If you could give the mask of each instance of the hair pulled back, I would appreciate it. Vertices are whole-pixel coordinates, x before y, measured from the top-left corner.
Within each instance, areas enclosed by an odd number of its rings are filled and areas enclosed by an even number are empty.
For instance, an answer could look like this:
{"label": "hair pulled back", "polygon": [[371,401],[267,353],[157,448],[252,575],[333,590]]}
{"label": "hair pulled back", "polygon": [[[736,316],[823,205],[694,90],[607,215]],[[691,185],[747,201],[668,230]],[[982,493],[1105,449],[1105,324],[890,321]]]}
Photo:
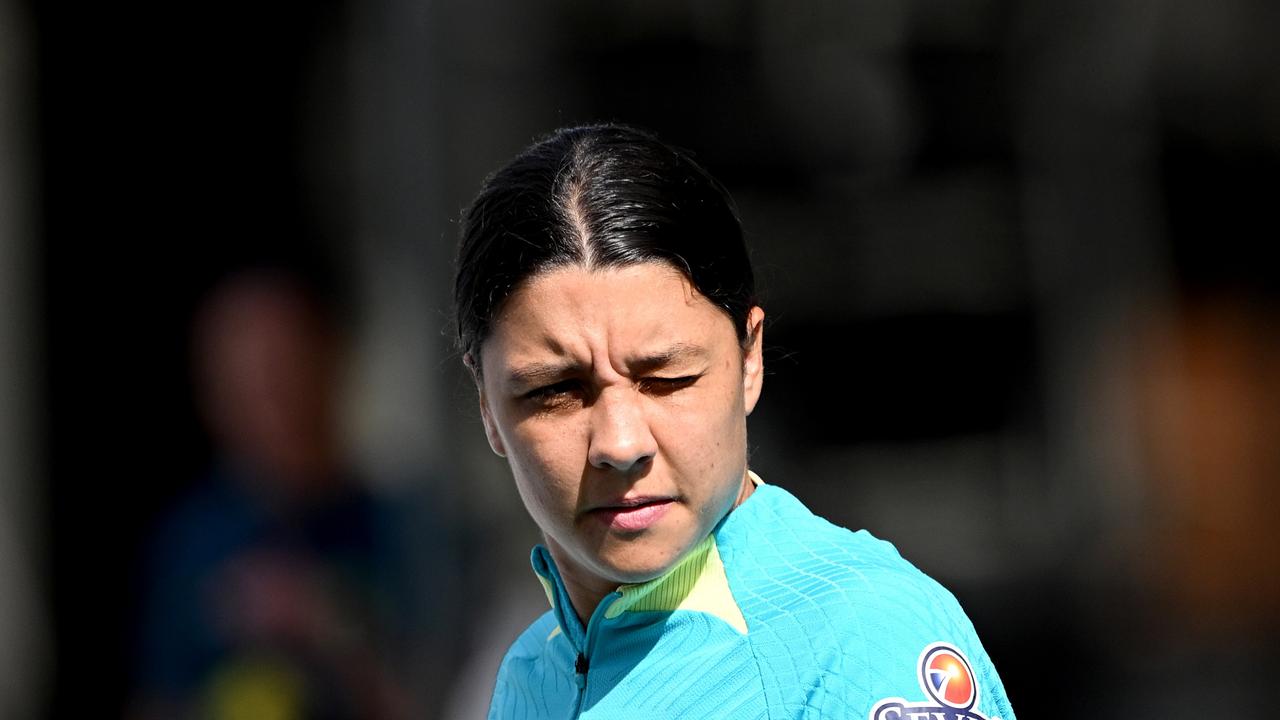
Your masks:
{"label": "hair pulled back", "polygon": [[510,163],[487,178],[478,195],[463,215],[454,291],[458,341],[461,351],[478,362],[479,350],[505,300],[527,279],[560,267],[574,265],[589,269],[613,268],[655,261],[667,263],[684,273],[695,289],[730,317],[741,341],[746,341],[746,317],[756,303],[754,277],[737,216],[726,190],[688,155],[639,130],[616,124],[560,129],[521,152]]}

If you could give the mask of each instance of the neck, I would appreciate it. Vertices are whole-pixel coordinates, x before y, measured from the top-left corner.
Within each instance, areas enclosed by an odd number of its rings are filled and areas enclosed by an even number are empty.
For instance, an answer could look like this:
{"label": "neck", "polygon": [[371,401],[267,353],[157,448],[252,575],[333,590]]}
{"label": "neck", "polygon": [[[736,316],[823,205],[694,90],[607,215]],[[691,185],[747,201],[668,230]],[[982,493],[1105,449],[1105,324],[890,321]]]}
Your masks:
{"label": "neck", "polygon": [[545,541],[559,571],[560,576],[573,606],[573,610],[584,627],[603,598],[616,590],[619,585],[598,578],[587,572],[557,543],[547,535]]}
{"label": "neck", "polygon": [[756,485],[752,480],[749,470],[744,474],[743,482],[733,506],[734,510],[749,498],[756,489]]}

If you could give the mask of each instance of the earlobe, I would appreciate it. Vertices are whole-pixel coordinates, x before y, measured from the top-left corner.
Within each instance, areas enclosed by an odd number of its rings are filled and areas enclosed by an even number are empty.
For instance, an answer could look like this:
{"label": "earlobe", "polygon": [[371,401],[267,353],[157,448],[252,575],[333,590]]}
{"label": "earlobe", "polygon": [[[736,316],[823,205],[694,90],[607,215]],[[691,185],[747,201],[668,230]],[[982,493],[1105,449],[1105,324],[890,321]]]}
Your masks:
{"label": "earlobe", "polygon": [[463,354],[463,362],[469,371],[478,391],[478,397],[481,416],[487,439],[493,452],[501,457],[506,457],[505,449],[488,405],[481,370],[476,357],[471,352],[467,352]]}
{"label": "earlobe", "polygon": [[744,349],[743,368],[744,410],[747,415],[751,414],[759,398],[763,380],[763,360],[762,347],[764,310],[757,305],[751,309],[747,318],[747,343]]}

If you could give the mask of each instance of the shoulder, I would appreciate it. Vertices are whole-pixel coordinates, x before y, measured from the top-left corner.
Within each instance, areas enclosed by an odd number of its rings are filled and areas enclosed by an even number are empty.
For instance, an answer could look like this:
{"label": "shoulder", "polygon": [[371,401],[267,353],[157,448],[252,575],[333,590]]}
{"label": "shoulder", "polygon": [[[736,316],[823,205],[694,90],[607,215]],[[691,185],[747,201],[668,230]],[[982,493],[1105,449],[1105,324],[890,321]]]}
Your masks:
{"label": "shoulder", "polygon": [[561,637],[554,614],[548,610],[522,632],[506,652],[499,668],[495,693],[495,703],[499,696],[515,687],[527,686],[554,664],[551,657],[555,650],[555,640]]}
{"label": "shoulder", "polygon": [[[851,532],[811,513],[799,500],[777,486],[763,486],[717,532],[734,595],[746,618],[753,649],[767,677],[794,678],[792,688],[777,680],[779,697],[794,693],[795,700],[822,716],[865,716],[878,699],[919,695],[916,667],[925,648],[950,646],[971,662],[984,691],[991,691],[983,706],[1000,708],[1004,692],[969,620],[952,594],[903,558],[892,545],[864,531]],[[1013,718],[1003,700],[1003,720]]]}
{"label": "shoulder", "polygon": [[502,661],[497,675],[488,718],[529,717],[529,708],[563,704],[575,686],[566,673],[566,664],[571,672],[572,660],[568,657],[567,642],[560,633],[553,613],[548,611],[532,623],[512,644]]}
{"label": "shoulder", "polygon": [[864,531],[852,531],[831,523],[808,510],[799,500],[777,486],[762,486],[751,500],[734,512],[733,522],[726,522],[717,538],[732,576],[747,594],[768,593],[777,604],[829,605],[865,613],[869,610],[893,611],[904,605],[924,604],[943,614],[959,609],[950,593],[902,557],[893,545]]}
{"label": "shoulder", "polygon": [[176,568],[186,571],[193,567],[203,567],[219,562],[228,554],[245,542],[256,522],[252,507],[220,473],[211,473],[181,494],[172,504],[156,517],[147,534],[146,561],[150,574],[164,573]]}
{"label": "shoulder", "polygon": [[548,610],[527,627],[509,648],[503,662],[504,669],[511,662],[520,662],[535,661],[544,657],[547,652],[550,641],[560,633],[553,611]]}
{"label": "shoulder", "polygon": [[942,640],[967,640],[974,635],[972,626],[952,594],[901,556],[893,545],[862,531],[855,532],[833,524],[809,511],[800,501],[779,487],[763,485],[752,499],[733,512],[748,511],[732,523],[726,522],[718,538],[733,592],[753,633],[810,644],[815,641],[877,654],[891,649],[915,655],[927,643]]}

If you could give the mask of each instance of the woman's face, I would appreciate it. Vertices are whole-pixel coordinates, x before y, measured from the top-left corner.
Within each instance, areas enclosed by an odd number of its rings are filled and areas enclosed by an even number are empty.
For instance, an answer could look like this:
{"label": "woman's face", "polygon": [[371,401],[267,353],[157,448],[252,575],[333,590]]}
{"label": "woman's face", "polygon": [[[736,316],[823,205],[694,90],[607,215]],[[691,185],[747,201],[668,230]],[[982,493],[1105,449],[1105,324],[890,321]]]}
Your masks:
{"label": "woman's face", "polygon": [[532,278],[508,298],[481,350],[481,409],[492,449],[508,460],[524,504],[544,534],[565,580],[602,595],[622,583],[642,582],[661,575],[703,538],[752,486],[747,478],[746,419],[759,397],[762,377],[761,344],[763,310],[754,307],[747,322],[751,341],[744,351],[731,319],[695,290],[681,273],[662,262],[611,269],[560,268]]}

